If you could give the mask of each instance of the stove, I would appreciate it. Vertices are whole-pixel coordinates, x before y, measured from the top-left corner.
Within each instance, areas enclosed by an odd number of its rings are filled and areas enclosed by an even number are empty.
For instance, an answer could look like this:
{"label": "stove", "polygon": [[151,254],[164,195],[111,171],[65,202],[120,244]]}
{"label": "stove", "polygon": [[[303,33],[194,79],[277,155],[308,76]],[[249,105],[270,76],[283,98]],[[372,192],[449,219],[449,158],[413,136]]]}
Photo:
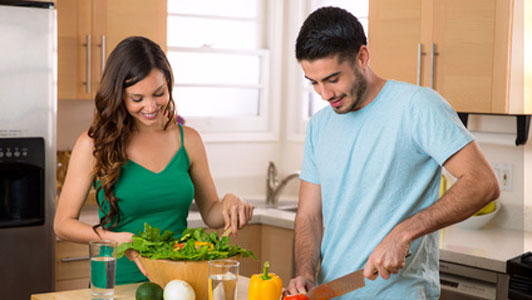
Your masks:
{"label": "stove", "polygon": [[509,292],[508,297],[512,300],[532,300],[532,252],[528,252],[521,255],[511,259],[507,261],[507,272],[510,277],[509,286]]}

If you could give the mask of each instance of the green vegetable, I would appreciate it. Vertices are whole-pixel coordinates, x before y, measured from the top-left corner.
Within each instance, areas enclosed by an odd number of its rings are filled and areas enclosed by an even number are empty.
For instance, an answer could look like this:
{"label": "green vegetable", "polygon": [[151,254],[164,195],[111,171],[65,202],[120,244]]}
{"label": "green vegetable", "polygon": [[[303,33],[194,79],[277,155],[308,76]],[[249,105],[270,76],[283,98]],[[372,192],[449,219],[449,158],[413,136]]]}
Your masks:
{"label": "green vegetable", "polygon": [[163,300],[163,291],[162,287],[155,283],[149,282],[144,282],[138,287],[136,291],[135,298],[137,300]]}
{"label": "green vegetable", "polygon": [[222,259],[239,255],[243,257],[252,257],[257,260],[256,256],[250,251],[235,245],[230,244],[227,237],[220,238],[216,232],[209,234],[205,232],[203,228],[188,228],[183,231],[180,238],[174,238],[174,233],[166,229],[161,236],[160,229],[152,227],[146,223],[144,225],[144,231],[132,236],[132,242],[122,243],[117,250],[117,258],[124,256],[125,252],[130,249],[138,251],[141,256],[153,259],[161,259],[191,261]]}

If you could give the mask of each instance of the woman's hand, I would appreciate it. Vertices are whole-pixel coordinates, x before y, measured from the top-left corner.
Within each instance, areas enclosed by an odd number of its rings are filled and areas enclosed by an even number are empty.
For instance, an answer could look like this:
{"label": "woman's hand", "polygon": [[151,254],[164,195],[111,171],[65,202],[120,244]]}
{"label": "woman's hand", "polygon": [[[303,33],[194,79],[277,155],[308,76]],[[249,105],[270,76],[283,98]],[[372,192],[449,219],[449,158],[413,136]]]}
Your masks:
{"label": "woman's hand", "polygon": [[147,273],[140,262],[141,261],[137,258],[140,256],[138,252],[135,250],[130,249],[125,252],[126,257],[130,260],[135,262],[138,268],[144,276],[145,276],[151,281]]}
{"label": "woman's hand", "polygon": [[[106,234],[105,238],[107,238],[116,241],[118,245],[119,245],[126,242],[132,242],[132,239],[133,233],[127,232],[113,232],[107,231]],[[149,280],[149,278],[147,273],[140,262],[138,258],[140,254],[136,251],[131,249],[126,251],[125,256],[130,260],[135,262],[138,268],[144,276],[148,277]]]}
{"label": "woman's hand", "polygon": [[233,194],[226,194],[222,200],[222,213],[224,220],[225,224],[224,229],[231,227],[232,231],[233,237],[236,237],[237,230],[248,224],[251,219],[253,214],[254,206],[247,202],[241,198]]}

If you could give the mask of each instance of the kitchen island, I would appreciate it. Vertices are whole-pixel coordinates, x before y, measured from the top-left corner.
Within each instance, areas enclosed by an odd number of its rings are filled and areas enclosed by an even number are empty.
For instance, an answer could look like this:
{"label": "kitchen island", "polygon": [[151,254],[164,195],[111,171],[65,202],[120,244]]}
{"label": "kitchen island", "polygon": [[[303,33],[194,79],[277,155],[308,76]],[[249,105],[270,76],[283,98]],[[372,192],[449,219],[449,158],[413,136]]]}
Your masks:
{"label": "kitchen island", "polygon": [[[34,294],[31,296],[31,300],[91,300],[90,289],[84,289],[80,290],[76,290],[60,292],[45,293],[39,294]],[[114,300],[135,300],[135,294],[137,287],[142,283],[133,284],[123,285],[116,286],[115,291]],[[249,282],[249,278],[242,276],[240,276],[238,280],[237,287],[237,300],[244,300],[248,299],[247,295]]]}

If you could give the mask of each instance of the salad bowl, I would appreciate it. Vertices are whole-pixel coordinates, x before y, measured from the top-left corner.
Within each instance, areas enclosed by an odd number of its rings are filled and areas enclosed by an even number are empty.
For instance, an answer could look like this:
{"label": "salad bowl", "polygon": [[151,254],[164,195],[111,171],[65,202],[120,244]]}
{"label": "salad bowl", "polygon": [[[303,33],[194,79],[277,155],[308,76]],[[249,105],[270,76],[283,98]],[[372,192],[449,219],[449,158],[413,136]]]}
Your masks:
{"label": "salad bowl", "polygon": [[[159,284],[164,289],[167,283],[175,279],[183,280],[190,284],[194,290],[196,295],[196,299],[200,300],[204,299],[208,299],[208,261],[176,261],[161,259],[152,259],[140,256],[139,255],[139,260],[147,273],[150,281]],[[228,258],[234,260],[239,260],[240,256],[236,256]]]}
{"label": "salad bowl", "polygon": [[216,232],[207,233],[203,228],[187,228],[176,238],[173,232],[166,230],[161,234],[161,230],[144,223],[144,231],[132,236],[132,241],[123,243],[118,247],[117,258],[124,256],[126,251],[135,251],[140,263],[148,275],[150,281],[159,284],[163,289],[170,280],[178,279],[185,281],[191,285],[196,294],[196,299],[207,299],[208,281],[208,262],[212,260],[227,259],[238,260],[245,257],[258,258],[250,251],[231,243],[227,236],[230,231],[226,231],[220,238]]}

